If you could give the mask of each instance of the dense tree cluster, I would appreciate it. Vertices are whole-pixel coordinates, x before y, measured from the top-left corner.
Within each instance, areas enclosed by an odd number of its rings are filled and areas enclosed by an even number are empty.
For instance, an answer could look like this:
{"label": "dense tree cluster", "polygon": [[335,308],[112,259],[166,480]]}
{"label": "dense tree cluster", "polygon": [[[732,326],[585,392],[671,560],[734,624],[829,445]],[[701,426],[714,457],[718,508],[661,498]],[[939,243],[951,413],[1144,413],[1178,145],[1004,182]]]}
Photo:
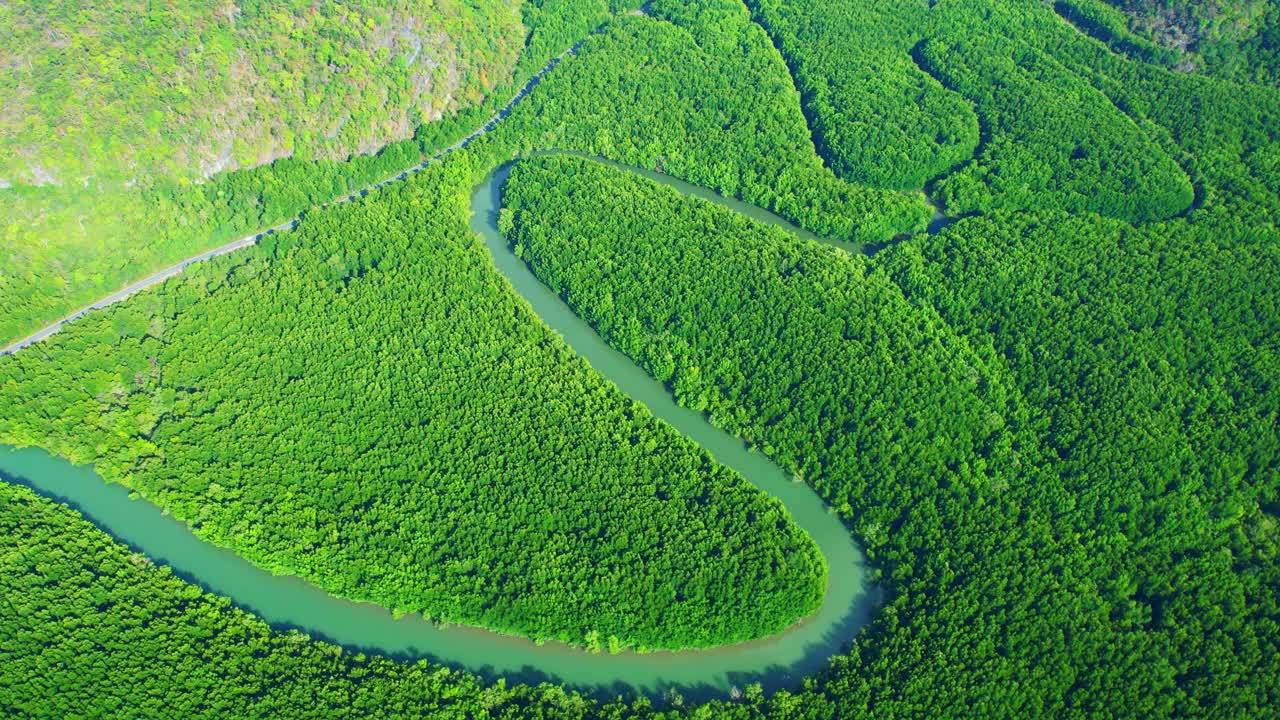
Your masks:
{"label": "dense tree cluster", "polygon": [[820,152],[841,177],[874,186],[913,190],[970,158],[980,138],[977,117],[965,99],[949,91],[913,63],[911,50],[926,29],[929,4],[926,0],[903,0],[891,3],[868,0],[825,2],[821,0],[751,0],[747,3],[784,53],[803,96],[805,110]]}
{"label": "dense tree cluster", "polygon": [[657,0],[647,6],[650,18],[629,16],[592,41],[500,126],[491,139],[518,152],[536,149],[572,149],[663,172],[765,208],[817,233],[857,243],[878,243],[926,225],[930,212],[920,197],[872,189],[842,181],[822,165],[801,112],[799,98],[780,55],[738,0],[712,0],[696,3],[673,0]]}
{"label": "dense tree cluster", "polygon": [[[869,679],[895,668],[931,688],[946,687],[949,706],[963,696],[990,715],[1123,708],[1138,715],[1207,711],[1222,716],[1253,716],[1278,702],[1280,547],[1275,510],[1280,493],[1280,399],[1271,380],[1280,372],[1280,236],[1272,230],[1269,244],[1209,243],[1187,222],[1147,230],[1095,217],[994,215],[960,223],[935,240],[919,236],[866,261],[799,241],[616,170],[574,158],[539,158],[518,164],[508,185],[506,230],[532,269],[614,344],[672,387],[680,401],[701,409],[796,470],[846,516],[899,594],[872,630],[891,633],[861,645],[832,700],[849,713],[874,697],[880,715],[924,701],[900,688],[876,688]],[[929,654],[927,638],[944,638],[951,651],[994,642],[996,652],[950,663]],[[1047,677],[1073,677],[1070,690],[1046,684],[1013,691],[998,680],[1024,678],[1031,668],[1054,668]],[[953,686],[950,671],[984,656],[984,682]],[[924,643],[919,664],[880,653],[913,637]]]}
{"label": "dense tree cluster", "polygon": [[625,13],[635,13],[645,0],[523,0],[521,7],[523,22],[528,31],[524,50],[518,59],[512,83],[490,94],[482,104],[469,107],[441,120],[420,126],[416,137],[426,148],[445,147],[461,139],[486,123],[511,99],[513,93],[529,79],[544,68],[550,60],[583,43],[607,24]]}
{"label": "dense tree cluster", "polygon": [[392,186],[373,199],[312,216],[296,233],[271,238],[252,254],[214,262],[130,303],[90,316],[37,352],[21,353],[0,366],[0,438],[9,443],[40,443],[78,461],[92,461],[109,480],[123,482],[193,526],[197,534],[272,570],[298,575],[340,595],[447,620],[583,645],[591,635],[631,648],[706,647],[772,634],[819,607],[826,572],[817,548],[781,507],[606,383],[509,294],[485,255],[471,249],[460,194],[431,192],[432,186],[469,187],[468,165],[452,163],[408,187]]}
{"label": "dense tree cluster", "polygon": [[[802,243],[778,228],[766,228],[724,209],[681,197],[672,190],[577,157],[543,157],[520,162],[513,171],[504,196],[506,231],[516,251],[548,286],[559,293],[609,341],[670,387],[680,402],[709,414],[713,421],[734,430],[835,499],[832,505],[847,512],[872,476],[911,488],[948,482],[964,495],[971,491],[974,458],[1008,445],[1006,394],[985,364],[937,322],[916,315],[893,284],[882,278],[866,279],[860,258],[833,248]],[[860,524],[892,524],[898,517],[847,517]],[[829,449],[821,458],[811,455],[812,446]],[[872,542],[867,549],[875,558],[880,548]]]}
{"label": "dense tree cluster", "polygon": [[1088,40],[1057,15],[1032,0],[1014,3],[989,4],[978,0],[953,0],[939,9],[958,14],[960,26],[981,26],[986,33],[1032,46],[1105,95],[1108,100],[1172,153],[1194,181],[1197,195],[1189,220],[1200,226],[1220,226],[1233,234],[1245,233],[1259,237],[1280,218],[1280,175],[1276,171],[1280,148],[1275,139],[1280,122],[1280,92],[1272,88],[1218,81],[1203,77],[1172,72],[1147,63],[1135,62],[1109,51],[1105,45]]}

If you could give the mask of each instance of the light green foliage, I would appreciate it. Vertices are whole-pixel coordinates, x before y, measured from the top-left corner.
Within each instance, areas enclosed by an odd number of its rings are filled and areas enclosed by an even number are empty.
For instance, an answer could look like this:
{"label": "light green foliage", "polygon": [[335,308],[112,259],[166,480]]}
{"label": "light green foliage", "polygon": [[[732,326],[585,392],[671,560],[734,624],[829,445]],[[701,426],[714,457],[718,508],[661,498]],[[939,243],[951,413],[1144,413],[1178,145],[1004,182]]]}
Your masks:
{"label": "light green foliage", "polygon": [[336,3],[182,0],[158,6],[136,1],[108,6],[75,2],[20,2],[8,10],[0,43],[8,56],[0,92],[0,176],[14,183],[117,187],[127,181],[148,184],[158,178],[192,179],[293,155],[339,159],[411,136],[416,125],[478,101],[508,77],[522,47],[523,32],[516,3],[493,0],[398,0],[389,4],[358,0]]}
{"label": "light green foliage", "polygon": [[23,336],[150,273],[203,250],[286,221],[307,208],[333,200],[417,163],[422,155],[416,141],[406,141],[387,146],[374,155],[356,157],[347,162],[283,159],[262,167],[220,174],[206,183],[186,186],[164,181],[150,188],[114,189],[87,194],[72,187],[21,187],[3,191],[12,211],[0,249],[0,345]]}
{"label": "light green foliage", "polygon": [[[600,0],[563,0],[544,7],[525,5],[524,22],[530,33],[514,72],[485,70],[493,90],[482,102],[452,103],[445,118],[418,127],[414,139],[389,144],[372,155],[356,155],[345,162],[313,157],[310,151],[260,167],[218,174],[203,184],[193,185],[160,175],[128,187],[118,182],[94,182],[89,192],[77,183],[36,187],[21,185],[0,192],[7,214],[0,230],[0,345],[20,337],[168,264],[248,233],[276,225],[312,207],[398,173],[483,125],[536,71],[610,17],[610,4]],[[311,122],[334,111],[330,104],[298,114],[297,122]],[[440,22],[457,23],[446,11],[451,5],[432,8],[429,16]],[[488,21],[465,29],[466,33],[487,34],[496,26]],[[324,92],[345,92],[343,82],[336,82]],[[301,43],[307,37],[300,27],[291,33]],[[156,84],[143,78],[139,93]],[[385,118],[386,108],[377,107],[378,118]],[[504,13],[496,3],[488,11]],[[289,61],[302,64],[305,54]],[[365,142],[362,151],[379,146]],[[112,130],[105,137],[124,137]],[[343,128],[362,126],[348,121]],[[326,4],[327,12],[342,10]],[[105,154],[94,162],[109,162]],[[411,134],[412,125],[398,136]]]}
{"label": "light green foliage", "polygon": [[[525,34],[516,4],[503,0],[461,0],[333,3],[185,0],[162,4],[19,3],[0,8],[0,158],[0,179],[15,187],[0,192],[6,215],[0,243],[0,345],[169,263],[245,233],[268,227],[353,187],[380,180],[415,163],[417,148],[397,147],[378,158],[361,157],[343,166],[348,155],[369,153],[412,136],[419,125],[478,105],[488,92],[509,83]],[[257,166],[281,157],[293,159],[261,172],[242,170],[229,179],[224,171]],[[282,178],[292,201],[280,203]],[[189,185],[212,176],[216,187]]]}
{"label": "light green foliage", "polygon": [[[576,148],[633,164],[653,167],[760,205],[818,231],[855,242],[882,242],[924,224],[929,212],[918,198],[871,190],[841,181],[820,165],[783,62],[742,6],[730,0],[713,3],[657,4],[650,12],[667,14],[680,25],[629,16],[556,71],[499,129],[500,146]],[[219,176],[215,182],[189,189],[168,184],[144,193],[122,191],[100,197],[111,203],[111,213],[90,214],[84,197],[60,188],[23,189],[16,201],[18,221],[9,226],[7,274],[0,274],[0,337],[16,338],[164,264],[250,231],[278,223],[307,208],[413,164],[418,147],[401,142],[374,156],[336,165],[327,161],[280,161],[271,166]],[[604,21],[608,8],[586,0],[575,4],[557,3],[528,14],[533,30],[523,72],[531,74],[589,30],[573,30]],[[418,137],[424,150],[447,145],[485,122],[500,105],[490,102],[471,112],[425,127]],[[492,97],[504,103],[515,90],[507,88]],[[706,72],[687,73],[689,67],[706,67]],[[706,49],[691,39],[696,32]]]}
{"label": "light green foliage", "polygon": [[977,118],[963,98],[947,90],[913,63],[911,50],[927,30],[929,1],[925,0],[900,0],[890,3],[879,0],[751,0],[747,3],[784,53],[797,81],[819,150],[840,177],[878,187],[916,189],[971,157],[980,137]]}
{"label": "light green foliage", "polygon": [[936,189],[951,214],[1008,209],[1062,209],[1075,212],[1094,212],[1129,220],[1157,220],[1185,210],[1195,198],[1189,178],[1149,132],[1126,115],[1103,94],[1052,57],[1013,37],[974,36],[970,31],[979,14],[967,9],[953,11],[939,23],[947,29],[927,41],[918,52],[924,65],[947,85],[974,100],[984,125],[985,141],[975,161],[939,182]]}

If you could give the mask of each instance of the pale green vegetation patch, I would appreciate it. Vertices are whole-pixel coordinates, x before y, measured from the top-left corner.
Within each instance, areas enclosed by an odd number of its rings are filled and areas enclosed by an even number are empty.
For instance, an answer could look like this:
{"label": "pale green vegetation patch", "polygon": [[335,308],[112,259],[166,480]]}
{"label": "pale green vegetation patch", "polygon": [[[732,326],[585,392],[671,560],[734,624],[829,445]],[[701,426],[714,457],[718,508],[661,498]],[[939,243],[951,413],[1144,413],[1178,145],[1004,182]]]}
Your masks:
{"label": "pale green vegetation patch", "polygon": [[477,102],[509,76],[524,43],[518,3],[501,0],[397,0],[387,3],[352,0],[337,3],[183,0],[158,6],[152,3],[23,2],[0,11],[0,45],[5,69],[0,79],[0,177],[12,184],[117,187],[167,178],[192,180],[289,156],[343,159],[411,136],[418,125]]}

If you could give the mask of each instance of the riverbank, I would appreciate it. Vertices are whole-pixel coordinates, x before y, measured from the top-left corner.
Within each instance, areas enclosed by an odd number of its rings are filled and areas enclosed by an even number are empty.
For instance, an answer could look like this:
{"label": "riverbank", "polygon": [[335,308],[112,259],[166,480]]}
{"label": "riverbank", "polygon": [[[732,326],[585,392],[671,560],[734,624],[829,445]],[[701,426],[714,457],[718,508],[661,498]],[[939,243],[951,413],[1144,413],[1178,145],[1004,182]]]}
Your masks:
{"label": "riverbank", "polygon": [[[436,625],[414,614],[397,618],[380,606],[339,598],[295,577],[270,575],[231,552],[199,540],[188,527],[146,501],[130,498],[127,488],[106,483],[88,468],[78,468],[36,449],[0,453],[0,474],[76,508],[113,537],[210,592],[222,595],[279,629],[296,629],[355,651],[370,652],[407,660],[421,658],[468,670],[492,680],[535,682],[548,679],[605,698],[621,693],[660,698],[673,687],[690,700],[722,696],[753,682],[770,689],[792,687],[804,676],[822,669],[830,656],[839,653],[871,615],[876,593],[867,585],[864,560],[845,527],[807,487],[724,431],[714,428],[698,413],[678,407],[666,389],[605,343],[529,272],[507,247],[495,224],[507,165],[490,175],[472,194],[472,229],[484,239],[497,268],[539,317],[606,378],[763,491],[783,501],[794,521],[815,539],[829,567],[825,600],[819,611],[779,635],[717,649],[673,652],[598,654],[552,642],[542,644],[478,628]],[[653,179],[723,203],[741,204],[656,173]],[[743,205],[744,211],[762,221],[804,232],[761,210]]]}

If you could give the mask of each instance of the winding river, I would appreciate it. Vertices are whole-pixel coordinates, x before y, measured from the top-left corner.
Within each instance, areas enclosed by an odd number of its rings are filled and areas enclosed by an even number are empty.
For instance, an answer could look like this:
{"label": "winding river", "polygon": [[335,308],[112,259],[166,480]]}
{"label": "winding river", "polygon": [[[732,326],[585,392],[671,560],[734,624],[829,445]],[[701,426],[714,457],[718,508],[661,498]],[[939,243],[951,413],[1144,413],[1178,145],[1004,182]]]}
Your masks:
{"label": "winding river", "polygon": [[[665,388],[605,342],[516,258],[495,223],[509,164],[492,173],[473,193],[471,228],[483,237],[497,268],[540,318],[605,377],[764,492],[781,499],[796,522],[815,539],[830,568],[825,600],[818,612],[775,636],[715,649],[674,652],[593,654],[552,641],[544,645],[478,628],[434,625],[415,615],[395,618],[381,606],[338,598],[296,577],[270,575],[231,552],[199,540],[187,527],[147,501],[132,497],[125,487],[106,483],[89,468],[78,467],[38,449],[0,448],[0,476],[72,506],[113,537],[208,591],[224,596],[278,629],[296,629],[347,648],[405,659],[424,658],[484,676],[524,682],[551,680],[599,697],[638,693],[657,698],[673,687],[691,701],[724,695],[755,681],[770,689],[795,686],[801,677],[822,669],[830,656],[840,653],[868,618],[876,601],[876,589],[867,581],[863,556],[841,522],[806,485],[794,481],[787,473],[731,435],[710,425],[700,413],[678,406]],[[715,202],[808,239],[824,241],[767,212],[663,175],[627,168],[685,193]]]}

